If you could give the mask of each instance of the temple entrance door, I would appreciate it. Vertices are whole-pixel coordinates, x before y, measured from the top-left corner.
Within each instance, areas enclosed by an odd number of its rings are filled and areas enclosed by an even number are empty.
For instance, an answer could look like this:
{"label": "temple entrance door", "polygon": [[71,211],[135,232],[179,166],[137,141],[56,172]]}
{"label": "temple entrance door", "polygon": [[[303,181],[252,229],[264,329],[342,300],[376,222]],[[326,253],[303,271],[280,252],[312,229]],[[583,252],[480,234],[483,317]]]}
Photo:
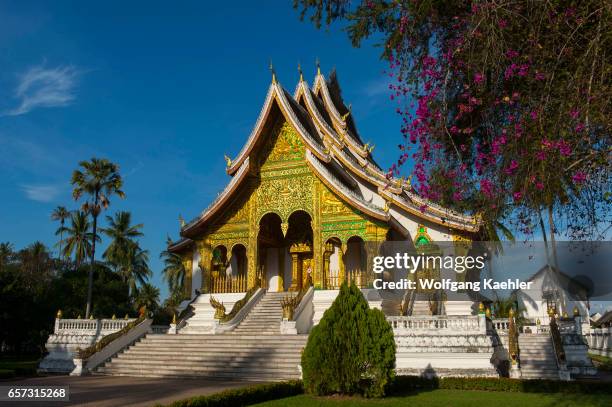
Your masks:
{"label": "temple entrance door", "polygon": [[290,215],[287,224],[283,224],[280,217],[274,213],[266,214],[261,218],[258,239],[258,251],[259,255],[258,262],[259,267],[263,268],[265,287],[269,292],[292,290],[298,290],[307,283],[309,277],[314,277],[314,266],[313,262],[311,217],[305,211],[296,211]]}
{"label": "temple entrance door", "polygon": [[270,213],[263,216],[261,220],[258,237],[259,252],[258,266],[263,268],[264,282],[264,288],[271,292],[283,291],[283,286],[284,264],[283,260],[285,249],[285,245],[284,238],[281,226],[282,222],[280,217],[274,213]]}

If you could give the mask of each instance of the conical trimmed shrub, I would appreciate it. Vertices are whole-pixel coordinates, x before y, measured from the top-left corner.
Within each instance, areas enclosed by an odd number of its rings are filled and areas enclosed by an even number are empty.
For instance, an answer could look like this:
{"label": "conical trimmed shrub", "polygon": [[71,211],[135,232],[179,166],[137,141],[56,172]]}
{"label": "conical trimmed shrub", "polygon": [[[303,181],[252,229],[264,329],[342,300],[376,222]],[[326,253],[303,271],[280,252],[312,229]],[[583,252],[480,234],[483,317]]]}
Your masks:
{"label": "conical trimmed shrub", "polygon": [[391,327],[380,310],[371,310],[361,292],[354,284],[349,287],[345,282],[341,288],[338,296],[331,306],[324,314],[319,324],[313,328],[302,356],[303,377],[305,390],[312,394],[321,395],[337,393],[344,394],[361,393],[369,397],[383,396],[385,386],[393,378],[395,363],[395,344]]}

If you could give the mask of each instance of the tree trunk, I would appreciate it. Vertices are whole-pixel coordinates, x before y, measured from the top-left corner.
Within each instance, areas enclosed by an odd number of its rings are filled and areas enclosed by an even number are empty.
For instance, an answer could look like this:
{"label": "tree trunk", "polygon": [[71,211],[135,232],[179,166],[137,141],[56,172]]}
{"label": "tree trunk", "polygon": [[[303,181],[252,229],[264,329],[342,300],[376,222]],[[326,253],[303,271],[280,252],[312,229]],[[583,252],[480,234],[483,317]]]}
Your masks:
{"label": "tree trunk", "polygon": [[63,219],[60,223],[61,229],[60,235],[59,250],[59,258],[62,259],[63,259],[62,249],[63,235],[64,222]]}
{"label": "tree trunk", "polygon": [[550,252],[549,251],[547,235],[545,227],[541,213],[541,211],[538,212],[539,216],[539,221],[541,229],[544,242],[547,264],[549,268],[550,271],[552,271],[551,264]]}
{"label": "tree trunk", "polygon": [[[553,209],[552,205],[548,205],[548,214],[549,228],[551,240],[552,253],[553,257],[553,263],[556,273],[559,273],[560,271],[558,263],[557,251],[555,234],[555,230],[553,213]],[[564,310],[566,309],[565,296],[562,291],[558,296],[560,298],[557,298],[559,309],[558,311],[559,315],[562,315]],[[558,274],[556,277],[559,278]]]}
{"label": "tree trunk", "polygon": [[88,280],[87,301],[85,317],[87,319],[89,319],[90,314],[92,306],[93,274],[94,271],[95,253],[97,230],[97,215],[96,210],[98,203],[98,192],[96,192],[95,195],[93,208],[92,209],[93,223],[92,232],[93,230],[92,245],[89,273],[88,274]]}

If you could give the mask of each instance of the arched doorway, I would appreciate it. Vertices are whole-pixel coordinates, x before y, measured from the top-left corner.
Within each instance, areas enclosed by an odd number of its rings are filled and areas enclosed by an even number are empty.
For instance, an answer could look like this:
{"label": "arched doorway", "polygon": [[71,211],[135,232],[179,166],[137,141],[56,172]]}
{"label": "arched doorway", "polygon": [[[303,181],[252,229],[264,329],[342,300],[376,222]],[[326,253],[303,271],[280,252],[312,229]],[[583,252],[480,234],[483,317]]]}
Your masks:
{"label": "arched doorway", "polygon": [[232,248],[231,252],[231,256],[229,261],[229,265],[225,273],[234,277],[243,276],[247,276],[247,252],[246,247],[242,244],[235,244]]}
{"label": "arched doorway", "polygon": [[261,218],[258,237],[258,265],[262,269],[264,285],[269,291],[299,290],[310,275],[314,275],[314,265],[312,261],[312,235],[311,218],[309,214],[303,211],[296,211],[290,215],[287,223],[283,223],[279,215],[275,213],[268,213]]}
{"label": "arched doorway", "polygon": [[343,272],[344,266],[343,262],[342,245],[341,241],[337,237],[332,237],[326,241],[324,255],[324,287],[328,289],[338,289],[342,283],[344,277]]}
{"label": "arched doorway", "polygon": [[367,276],[366,272],[367,264],[367,254],[364,240],[358,236],[354,236],[348,239],[346,252],[344,257],[346,276],[347,281],[355,283],[357,286],[362,288],[367,286]]}

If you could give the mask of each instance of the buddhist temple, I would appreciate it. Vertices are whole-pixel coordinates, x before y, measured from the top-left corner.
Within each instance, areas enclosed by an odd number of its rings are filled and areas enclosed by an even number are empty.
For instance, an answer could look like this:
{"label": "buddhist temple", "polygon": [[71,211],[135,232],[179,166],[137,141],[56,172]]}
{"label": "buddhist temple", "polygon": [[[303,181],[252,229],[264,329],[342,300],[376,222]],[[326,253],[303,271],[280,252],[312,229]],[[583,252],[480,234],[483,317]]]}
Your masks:
{"label": "buddhist temple", "polygon": [[182,224],[179,240],[169,246],[169,251],[183,255],[188,272],[185,287],[186,299],[193,298],[197,293],[244,292],[253,285],[259,272],[268,292],[300,290],[308,277],[317,289],[335,289],[346,279],[366,288],[371,282],[369,262],[385,241],[405,241],[413,246],[434,241],[470,240],[480,231],[476,217],[460,214],[427,201],[415,194],[407,180],[392,177],[375,162],[372,154],[374,146],[364,142],[356,127],[352,112],[342,99],[335,72],[327,79],[318,68],[313,84],[308,84],[301,74],[293,95],[289,93],[273,75],[261,112],[243,147],[233,159],[226,156],[228,184],[212,203],[191,221]]}

